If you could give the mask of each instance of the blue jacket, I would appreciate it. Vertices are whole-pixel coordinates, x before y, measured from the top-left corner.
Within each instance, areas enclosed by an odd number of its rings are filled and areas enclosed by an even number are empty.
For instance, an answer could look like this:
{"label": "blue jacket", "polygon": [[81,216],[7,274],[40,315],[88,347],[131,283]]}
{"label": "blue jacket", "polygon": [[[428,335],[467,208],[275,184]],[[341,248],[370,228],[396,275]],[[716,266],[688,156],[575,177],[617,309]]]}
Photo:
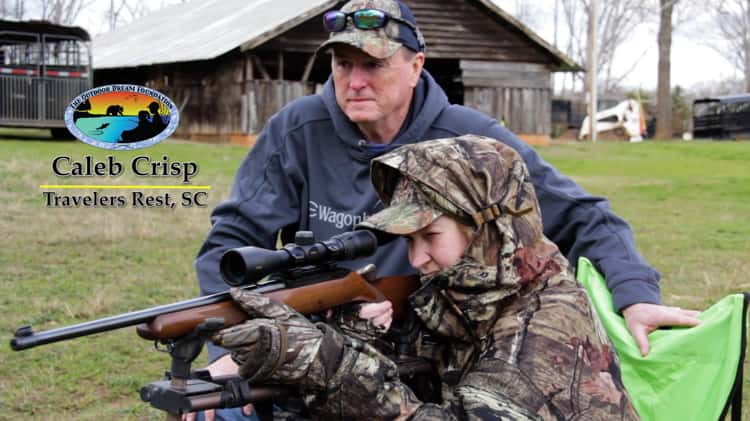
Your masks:
{"label": "blue jacket", "polygon": [[[300,98],[287,105],[270,119],[238,170],[228,199],[216,207],[212,214],[212,227],[195,261],[202,294],[208,294],[228,289],[219,272],[219,260],[227,249],[249,245],[274,248],[278,231],[312,230],[319,241],[349,230],[364,218],[383,209],[370,183],[369,162],[372,157],[401,145],[424,140],[457,136],[470,133],[495,138],[519,151],[528,166],[541,207],[545,234],[556,243],[574,266],[580,256],[588,257],[605,276],[618,310],[637,302],[660,303],[659,275],[636,250],[631,230],[627,223],[611,211],[607,200],[589,194],[546,162],[531,148],[495,120],[475,110],[449,103],[443,91],[425,70],[415,92],[407,119],[396,138],[389,146],[378,150],[369,146],[358,128],[350,122],[336,103],[332,79],[327,81],[321,94]],[[375,256],[347,264],[351,268],[361,268],[366,261],[376,263],[379,276],[414,273],[407,260],[406,241],[398,240],[379,248]]]}

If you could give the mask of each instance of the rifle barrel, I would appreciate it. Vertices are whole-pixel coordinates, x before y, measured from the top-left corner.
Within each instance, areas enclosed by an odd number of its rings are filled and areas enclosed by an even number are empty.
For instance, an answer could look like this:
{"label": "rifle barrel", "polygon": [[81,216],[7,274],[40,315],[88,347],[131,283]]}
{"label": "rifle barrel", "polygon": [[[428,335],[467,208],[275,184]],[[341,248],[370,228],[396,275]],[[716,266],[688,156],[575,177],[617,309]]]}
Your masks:
{"label": "rifle barrel", "polygon": [[[148,322],[160,315],[216,303],[232,299],[228,291],[183,301],[159,306],[73,325],[36,333],[28,325],[18,329],[10,343],[12,349],[16,351],[23,350],[37,346],[122,328]],[[248,287],[260,293],[273,291],[284,288],[283,284],[273,283],[258,287]]]}

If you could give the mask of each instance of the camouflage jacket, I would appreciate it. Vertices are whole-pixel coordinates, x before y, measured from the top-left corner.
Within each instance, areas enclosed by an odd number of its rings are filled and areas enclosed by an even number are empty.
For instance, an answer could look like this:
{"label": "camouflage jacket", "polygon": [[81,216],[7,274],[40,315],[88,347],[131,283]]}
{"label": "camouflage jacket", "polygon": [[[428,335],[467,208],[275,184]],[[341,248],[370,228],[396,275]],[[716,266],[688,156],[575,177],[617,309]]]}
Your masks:
{"label": "camouflage jacket", "polygon": [[570,272],[565,258],[543,234],[540,211],[526,167],[516,151],[495,140],[469,135],[456,138],[435,140],[406,146],[372,161],[372,181],[383,203],[389,205],[396,181],[406,176],[437,208],[473,226],[473,236],[461,262],[423,279],[421,288],[409,300],[429,337],[415,343],[415,352],[435,362],[442,384],[442,404],[424,404],[399,380],[396,365],[364,342],[348,338],[332,389],[308,396],[308,403],[319,415],[360,418],[461,419],[580,419],[593,420],[638,419],[621,380],[616,356],[583,289]]}

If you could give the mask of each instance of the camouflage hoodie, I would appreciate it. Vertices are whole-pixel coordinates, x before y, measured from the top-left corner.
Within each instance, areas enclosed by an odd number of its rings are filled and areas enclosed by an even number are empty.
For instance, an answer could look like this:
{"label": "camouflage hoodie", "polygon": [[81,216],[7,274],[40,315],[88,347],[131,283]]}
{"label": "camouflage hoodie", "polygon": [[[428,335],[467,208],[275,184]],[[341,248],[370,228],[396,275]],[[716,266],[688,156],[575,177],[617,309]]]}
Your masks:
{"label": "camouflage hoodie", "polygon": [[585,292],[568,270],[568,264],[555,245],[544,237],[539,207],[527,169],[516,151],[490,138],[468,135],[455,138],[434,140],[406,146],[375,159],[371,164],[373,184],[382,201],[388,208],[365,221],[362,225],[391,233],[406,234],[426,226],[443,213],[467,224],[470,240],[461,262],[422,279],[422,288],[411,297],[413,307],[432,339],[419,344],[419,354],[435,359],[443,384],[443,404],[439,411],[433,406],[422,408],[411,415],[417,419],[425,415],[466,419],[585,419],[589,420],[638,419],[621,381],[616,357],[593,311]]}

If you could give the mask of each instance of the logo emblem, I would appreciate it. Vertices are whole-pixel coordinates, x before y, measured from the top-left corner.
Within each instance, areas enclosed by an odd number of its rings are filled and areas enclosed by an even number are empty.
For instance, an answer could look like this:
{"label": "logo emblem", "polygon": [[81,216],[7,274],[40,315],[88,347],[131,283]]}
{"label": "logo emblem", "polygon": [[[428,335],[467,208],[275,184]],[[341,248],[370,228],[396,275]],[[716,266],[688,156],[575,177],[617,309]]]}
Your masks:
{"label": "logo emblem", "polygon": [[113,150],[132,150],[152,146],[164,140],[176,130],[179,122],[179,111],[173,102],[166,96],[155,90],[137,85],[122,85],[118,84],[98,87],[87,91],[76,97],[66,109],[64,118],[68,130],[79,140],[96,147]]}

